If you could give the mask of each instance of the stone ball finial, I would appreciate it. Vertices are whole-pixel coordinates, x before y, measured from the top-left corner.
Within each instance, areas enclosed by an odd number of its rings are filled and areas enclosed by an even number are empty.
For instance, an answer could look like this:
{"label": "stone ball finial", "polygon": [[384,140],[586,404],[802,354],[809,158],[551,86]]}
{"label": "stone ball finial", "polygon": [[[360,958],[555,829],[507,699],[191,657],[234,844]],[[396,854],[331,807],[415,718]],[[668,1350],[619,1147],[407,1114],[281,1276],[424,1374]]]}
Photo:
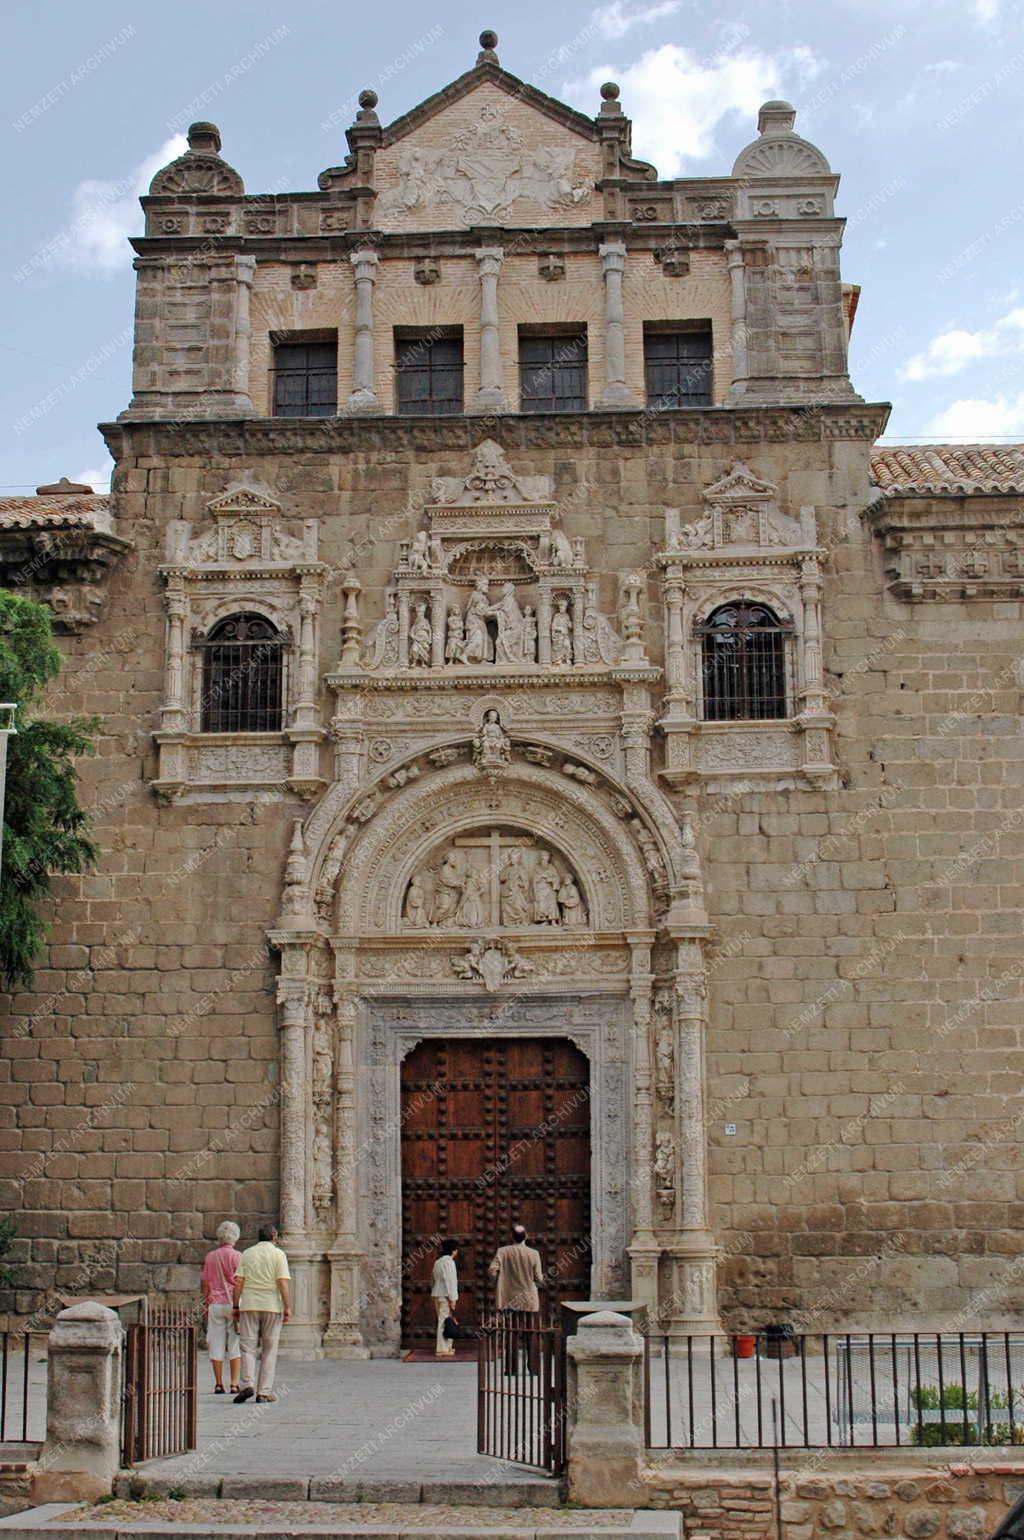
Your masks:
{"label": "stone ball finial", "polygon": [[368,88],[360,92],[358,98],[358,103],[361,109],[371,110],[375,109],[378,104],[379,99],[377,93],[373,90]]}
{"label": "stone ball finial", "polygon": [[187,140],[190,152],[197,154],[219,154],[221,149],[221,137],[217,125],[211,122],[197,122],[190,125],[187,135]]}
{"label": "stone ball finial", "polygon": [[757,123],[758,132],[762,135],[793,132],[796,116],[796,111],[792,104],[782,100],[772,100],[763,104],[759,111]]}
{"label": "stone ball finial", "polygon": [[608,101],[614,101],[618,99],[620,95],[620,89],[619,84],[609,81],[602,84],[600,88],[600,94],[603,100]]}
{"label": "stone ball finial", "polygon": [[498,35],[495,31],[487,29],[481,32],[479,39],[480,46],[483,50],[492,51],[496,49],[499,41]]}

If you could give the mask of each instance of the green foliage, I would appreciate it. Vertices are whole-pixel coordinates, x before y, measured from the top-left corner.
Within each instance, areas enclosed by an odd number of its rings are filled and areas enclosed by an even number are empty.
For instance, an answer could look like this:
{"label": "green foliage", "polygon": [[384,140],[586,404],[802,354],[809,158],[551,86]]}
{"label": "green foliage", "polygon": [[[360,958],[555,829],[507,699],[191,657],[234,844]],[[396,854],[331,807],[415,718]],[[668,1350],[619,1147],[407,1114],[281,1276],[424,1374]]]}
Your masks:
{"label": "green foliage", "polygon": [[45,607],[0,589],[0,701],[17,703],[17,733],[9,737],[2,868],[0,872],[0,970],[8,987],[28,986],[47,930],[34,905],[48,893],[53,872],[81,872],[95,861],[97,850],[88,836],[88,818],[77,802],[75,757],[92,751],[91,735],[99,724],[93,719],[76,718],[60,723],[34,717],[31,712],[46,684],[58,675],[62,657],[53,642],[50,612]]}
{"label": "green foliage", "polygon": [[[978,1412],[979,1404],[978,1391],[967,1391],[966,1399],[967,1427],[964,1426],[965,1396],[962,1384],[955,1382],[944,1385],[941,1397],[938,1386],[928,1385],[911,1388],[910,1395],[911,1405],[921,1412],[947,1412],[949,1418],[937,1417],[911,1427],[911,1442],[922,1447],[941,1447],[975,1445],[979,1443]],[[1014,1415],[1015,1422],[983,1420],[981,1442],[989,1447],[1024,1444],[1024,1430],[1016,1420],[1024,1403],[1022,1392],[1014,1387],[1009,1392],[993,1389],[989,1392],[987,1410],[990,1418],[992,1412],[1009,1410]]]}
{"label": "green foliage", "polygon": [[15,1235],[15,1229],[13,1220],[7,1217],[0,1219],[0,1287],[10,1287],[13,1283],[13,1278],[10,1272],[3,1264],[3,1259],[9,1251]]}

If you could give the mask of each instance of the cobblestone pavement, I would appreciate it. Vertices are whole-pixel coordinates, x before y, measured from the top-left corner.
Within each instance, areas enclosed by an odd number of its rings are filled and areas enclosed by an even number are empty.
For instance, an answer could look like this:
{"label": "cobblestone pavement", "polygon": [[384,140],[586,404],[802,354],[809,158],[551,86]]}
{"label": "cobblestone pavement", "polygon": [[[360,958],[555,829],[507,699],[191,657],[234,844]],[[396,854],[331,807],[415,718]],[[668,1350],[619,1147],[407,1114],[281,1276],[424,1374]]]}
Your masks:
{"label": "cobblestone pavement", "polygon": [[396,1360],[279,1363],[275,1404],[257,1405],[253,1400],[237,1407],[230,1396],[213,1396],[209,1365],[200,1363],[198,1446],[194,1452],[140,1466],[140,1474],[183,1479],[205,1476],[297,1477],[344,1480],[503,1482],[529,1475],[527,1470],[476,1453],[476,1367],[467,1363],[406,1363]]}

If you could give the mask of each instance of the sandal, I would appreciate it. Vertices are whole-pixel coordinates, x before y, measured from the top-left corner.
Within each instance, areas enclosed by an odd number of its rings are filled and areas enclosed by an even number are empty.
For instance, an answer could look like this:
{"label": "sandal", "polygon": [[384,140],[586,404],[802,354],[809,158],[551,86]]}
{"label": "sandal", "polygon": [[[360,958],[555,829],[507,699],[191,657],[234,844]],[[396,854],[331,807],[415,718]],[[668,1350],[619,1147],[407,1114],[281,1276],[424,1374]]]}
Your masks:
{"label": "sandal", "polygon": [[217,1385],[214,1389],[214,1394],[224,1394],[225,1392],[223,1385]]}

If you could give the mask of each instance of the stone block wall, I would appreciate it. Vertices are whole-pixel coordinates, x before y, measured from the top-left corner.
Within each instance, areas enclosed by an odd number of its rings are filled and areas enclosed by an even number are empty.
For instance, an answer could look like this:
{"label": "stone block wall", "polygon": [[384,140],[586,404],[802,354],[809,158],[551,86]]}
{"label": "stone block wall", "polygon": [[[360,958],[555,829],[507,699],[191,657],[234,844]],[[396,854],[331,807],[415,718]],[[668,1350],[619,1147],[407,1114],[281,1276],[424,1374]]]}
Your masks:
{"label": "stone block wall", "polygon": [[[837,1323],[990,1322],[1024,1304],[1014,1231],[1021,1225],[1019,1092],[1021,760],[1017,606],[971,602],[938,611],[888,597],[878,551],[857,515],[868,499],[868,426],[824,413],[727,412],[663,417],[436,424],[274,423],[116,428],[118,525],[136,547],[113,576],[107,616],[88,635],[63,638],[66,663],[51,706],[103,716],[98,755],[80,767],[102,854],[96,872],[55,883],[50,948],[32,990],[5,1003],[0,1071],[0,1199],[18,1222],[16,1285],[5,1306],[27,1316],[59,1292],[149,1288],[179,1299],[196,1289],[197,1265],[221,1218],[236,1216],[247,1234],[277,1207],[277,1034],[266,929],[276,919],[294,799],[160,806],[148,789],[163,680],[164,621],[157,568],[169,519],[204,525],[205,505],[243,472],[265,481],[292,519],[320,519],[322,557],[335,568],[353,551],[361,579],[364,625],[377,619],[399,541],[415,533],[433,474],[458,474],[485,432],[501,439],[517,471],[553,475],[567,535],[585,538],[610,608],[622,570],[650,567],[668,504],[695,518],[703,489],[741,459],[778,486],[784,510],[814,504],[831,558],[824,590],[825,661],[838,719],[839,790],[678,795],[696,811],[716,941],[709,1013],[709,1134],[713,1222],[724,1249],[720,1299],[731,1328],[782,1312],[818,1329]],[[341,593],[332,586],[324,619],[321,673],[338,659]],[[660,616],[652,580],[647,623],[654,656],[661,657]]]}

